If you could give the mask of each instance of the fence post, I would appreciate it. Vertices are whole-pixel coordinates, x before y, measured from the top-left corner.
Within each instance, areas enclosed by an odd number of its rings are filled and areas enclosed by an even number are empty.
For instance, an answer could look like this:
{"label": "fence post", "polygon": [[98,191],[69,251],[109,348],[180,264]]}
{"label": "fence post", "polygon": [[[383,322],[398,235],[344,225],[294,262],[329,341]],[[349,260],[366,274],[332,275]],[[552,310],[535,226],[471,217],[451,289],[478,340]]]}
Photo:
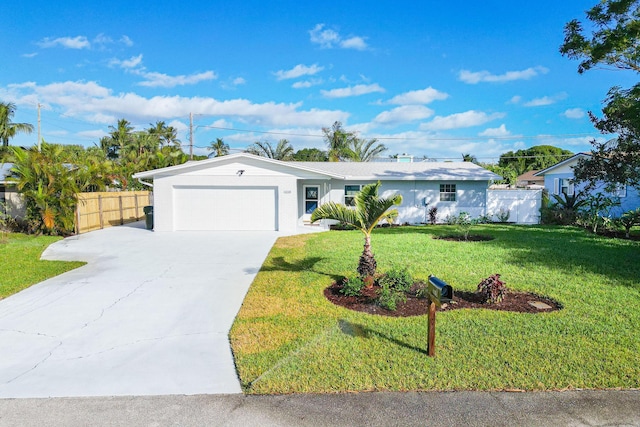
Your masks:
{"label": "fence post", "polygon": [[120,221],[120,225],[123,225],[124,223],[123,210],[122,196],[120,195],[118,196],[119,202],[119,207]]}
{"label": "fence post", "polygon": [[80,217],[81,219],[80,212],[80,205],[79,200],[78,198],[78,203],[76,207],[76,224],[75,229],[76,235],[79,235],[80,233]]}
{"label": "fence post", "polygon": [[137,191],[135,194],[135,214],[136,220],[138,220],[140,219],[139,212],[138,195]]}
{"label": "fence post", "polygon": [[100,229],[103,229],[104,227],[103,210],[102,201],[102,197],[99,193],[98,198],[98,205],[99,221]]}

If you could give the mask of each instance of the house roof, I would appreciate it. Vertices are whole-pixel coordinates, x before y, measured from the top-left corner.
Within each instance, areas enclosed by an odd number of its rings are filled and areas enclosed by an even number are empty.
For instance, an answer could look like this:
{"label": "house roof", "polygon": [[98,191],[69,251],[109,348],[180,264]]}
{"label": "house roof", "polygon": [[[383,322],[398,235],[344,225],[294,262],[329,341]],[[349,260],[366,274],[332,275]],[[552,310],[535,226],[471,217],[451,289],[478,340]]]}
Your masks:
{"label": "house roof", "polygon": [[539,181],[543,178],[535,174],[540,171],[536,170],[530,170],[532,171],[528,171],[517,177],[517,181]]}
{"label": "house roof", "polygon": [[501,177],[471,162],[299,162],[312,168],[340,175],[345,179],[356,180],[433,180],[438,181],[457,180],[484,181],[501,179]]}
{"label": "house roof", "polygon": [[544,176],[544,174],[549,172],[557,168],[565,165],[568,163],[572,162],[578,158],[581,157],[591,157],[591,154],[585,153],[576,153],[576,154],[543,170],[538,171],[535,175],[536,176]]}
{"label": "house roof", "polygon": [[337,179],[352,180],[435,180],[439,181],[454,180],[485,181],[501,179],[499,176],[471,162],[418,162],[412,163],[394,162],[313,162],[280,161],[245,153],[240,153],[198,161],[188,162],[181,165],[137,173],[133,177],[137,179],[171,175],[175,173],[186,172],[235,159],[251,159],[270,164],[275,164],[302,171],[310,172]]}

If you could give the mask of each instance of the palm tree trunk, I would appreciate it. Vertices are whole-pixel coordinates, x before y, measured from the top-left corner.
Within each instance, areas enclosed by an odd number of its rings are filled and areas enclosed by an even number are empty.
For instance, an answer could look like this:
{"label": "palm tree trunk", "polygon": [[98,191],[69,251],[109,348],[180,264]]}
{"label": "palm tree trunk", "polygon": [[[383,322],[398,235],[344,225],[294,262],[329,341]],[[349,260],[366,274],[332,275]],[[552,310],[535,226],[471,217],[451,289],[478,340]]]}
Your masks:
{"label": "palm tree trunk", "polygon": [[374,282],[374,276],[376,272],[377,264],[375,260],[374,256],[371,250],[371,246],[370,235],[366,233],[363,252],[360,258],[359,263],[357,270],[361,277],[362,277],[366,287],[371,288]]}

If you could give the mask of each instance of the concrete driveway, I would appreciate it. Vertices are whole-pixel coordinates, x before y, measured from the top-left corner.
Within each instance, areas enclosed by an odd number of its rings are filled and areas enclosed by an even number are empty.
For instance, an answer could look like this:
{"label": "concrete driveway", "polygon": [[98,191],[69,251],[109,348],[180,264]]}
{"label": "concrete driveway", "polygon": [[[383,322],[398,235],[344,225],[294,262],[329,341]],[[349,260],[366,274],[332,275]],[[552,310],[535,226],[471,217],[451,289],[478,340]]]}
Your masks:
{"label": "concrete driveway", "polygon": [[141,222],[132,225],[110,228],[68,238],[51,245],[43,255],[44,259],[89,261],[87,265],[31,287],[0,302],[0,397],[40,397],[240,393],[240,389],[228,340],[228,332],[251,282],[279,234],[275,232],[190,232],[156,233],[145,230]]}

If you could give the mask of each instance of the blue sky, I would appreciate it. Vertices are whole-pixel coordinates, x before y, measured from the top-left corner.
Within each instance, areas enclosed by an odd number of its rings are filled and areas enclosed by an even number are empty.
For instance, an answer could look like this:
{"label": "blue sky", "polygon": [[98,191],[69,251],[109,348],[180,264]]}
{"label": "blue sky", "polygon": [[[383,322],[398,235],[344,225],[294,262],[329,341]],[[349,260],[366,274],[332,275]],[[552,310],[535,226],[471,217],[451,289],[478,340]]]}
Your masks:
{"label": "blue sky", "polygon": [[[576,63],[558,54],[566,21],[581,18],[596,1],[434,1],[351,1],[347,2],[253,1],[145,1],[58,1],[13,2],[0,19],[0,100],[15,102],[19,108],[13,121],[37,124],[37,103],[42,104],[42,134],[47,142],[93,145],[122,117],[141,130],[160,119],[176,127],[187,152],[189,113],[194,113],[194,153],[204,154],[210,141],[220,137],[235,150],[242,150],[255,141],[288,139],[296,150],[309,147],[325,148],[321,129],[338,120],[364,138],[377,138],[390,149],[384,154],[406,153],[440,159],[459,159],[462,153],[471,153],[483,161],[495,161],[502,152],[543,144],[555,145],[575,152],[589,150],[589,140],[600,137],[587,118],[586,111],[600,112],[601,103],[611,85],[631,86],[634,74],[596,69],[579,76]],[[34,145],[36,134],[16,136],[12,145]]]}

